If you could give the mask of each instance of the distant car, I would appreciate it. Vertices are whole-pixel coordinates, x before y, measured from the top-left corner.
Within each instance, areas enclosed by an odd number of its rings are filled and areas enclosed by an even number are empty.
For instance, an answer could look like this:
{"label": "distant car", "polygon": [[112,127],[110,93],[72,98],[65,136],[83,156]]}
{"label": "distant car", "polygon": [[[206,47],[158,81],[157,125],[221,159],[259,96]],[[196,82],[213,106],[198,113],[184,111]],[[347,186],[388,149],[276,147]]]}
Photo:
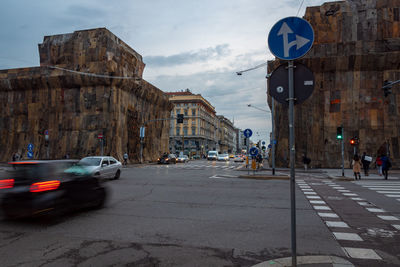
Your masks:
{"label": "distant car", "polygon": [[192,159],[197,160],[195,159],[200,159],[200,156],[198,155],[194,155],[193,154]]}
{"label": "distant car", "polygon": [[209,151],[207,155],[207,160],[217,160],[218,158],[218,152],[216,151]]}
{"label": "distant car", "polygon": [[75,172],[87,172],[88,175],[93,175],[99,178],[104,179],[119,179],[121,172],[122,167],[122,163],[113,157],[109,156],[92,156],[86,157],[81,159],[76,165],[72,167],[66,171]]}
{"label": "distant car", "polygon": [[244,162],[244,157],[240,156],[241,155],[236,155],[234,159],[234,162]]}
{"label": "distant car", "polygon": [[220,154],[219,156],[218,154],[217,160],[220,161],[229,161],[229,155],[227,154]]}
{"label": "distant car", "polygon": [[68,160],[44,160],[31,161],[23,161],[9,162],[13,167],[7,178],[3,176],[0,181],[1,208],[5,217],[11,219],[26,217],[52,216],[59,215],[71,210],[90,207],[97,208],[101,207],[105,202],[107,193],[105,188],[97,177],[85,174],[80,174],[64,172],[78,161]]}
{"label": "distant car", "polygon": [[233,154],[229,154],[229,158],[234,158],[236,156]]}
{"label": "distant car", "polygon": [[181,155],[183,156],[179,156],[176,161],[178,162],[176,163],[185,163],[189,161],[189,159],[187,155]]}
{"label": "distant car", "polygon": [[173,154],[167,154],[163,155],[157,160],[158,164],[176,164],[177,160],[176,156]]}

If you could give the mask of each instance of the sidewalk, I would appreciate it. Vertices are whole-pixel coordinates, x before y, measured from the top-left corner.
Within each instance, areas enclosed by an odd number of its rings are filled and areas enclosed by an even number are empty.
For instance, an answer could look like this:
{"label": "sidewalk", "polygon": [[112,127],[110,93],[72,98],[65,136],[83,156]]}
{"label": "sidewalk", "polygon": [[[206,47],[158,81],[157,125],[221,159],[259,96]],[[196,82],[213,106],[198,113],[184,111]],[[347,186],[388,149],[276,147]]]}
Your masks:
{"label": "sidewalk", "polygon": [[[297,266],[302,267],[355,267],[352,263],[343,258],[335,256],[325,256],[322,255],[318,256],[296,256],[297,262]],[[253,266],[254,267],[288,267],[292,266],[292,260],[291,256],[286,258],[283,258],[266,261]]]}

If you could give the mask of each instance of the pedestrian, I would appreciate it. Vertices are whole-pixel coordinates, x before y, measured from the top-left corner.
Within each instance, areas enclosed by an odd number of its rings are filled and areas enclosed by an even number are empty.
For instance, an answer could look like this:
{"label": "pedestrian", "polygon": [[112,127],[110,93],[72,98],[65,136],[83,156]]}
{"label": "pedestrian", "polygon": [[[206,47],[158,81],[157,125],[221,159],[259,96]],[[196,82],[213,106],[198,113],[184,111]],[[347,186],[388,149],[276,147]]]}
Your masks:
{"label": "pedestrian", "polygon": [[377,165],[379,175],[382,176],[382,160],[380,156],[377,157],[375,163],[376,161],[376,167]]}
{"label": "pedestrian", "polygon": [[13,153],[12,157],[12,161],[17,161],[17,153]]}
{"label": "pedestrian", "polygon": [[356,155],[354,155],[352,163],[354,175],[355,176],[355,180],[357,180],[357,176],[360,181],[361,177],[361,174],[360,176],[361,168],[361,162],[359,157],[356,153]]}
{"label": "pedestrian", "polygon": [[309,163],[310,165],[311,159],[306,156],[307,155],[303,153],[302,161],[304,165],[304,170],[307,171],[308,167]]}
{"label": "pedestrian", "polygon": [[258,169],[262,168],[263,164],[262,166],[263,158],[261,154],[257,154],[256,159],[257,165],[257,169]]}
{"label": "pedestrian", "polygon": [[382,169],[382,172],[384,176],[384,179],[387,180],[388,178],[388,171],[389,169],[392,165],[388,157],[383,154],[382,156],[381,154],[382,167],[381,165]]}
{"label": "pedestrian", "polygon": [[365,153],[364,151],[361,159],[361,162],[363,167],[365,176],[368,176],[370,162],[372,161],[372,158],[366,155],[366,151]]}
{"label": "pedestrian", "polygon": [[123,156],[124,161],[124,165],[127,166],[128,154],[125,152]]}
{"label": "pedestrian", "polygon": [[67,159],[69,159],[69,154],[67,154],[69,153],[65,154],[64,158]]}

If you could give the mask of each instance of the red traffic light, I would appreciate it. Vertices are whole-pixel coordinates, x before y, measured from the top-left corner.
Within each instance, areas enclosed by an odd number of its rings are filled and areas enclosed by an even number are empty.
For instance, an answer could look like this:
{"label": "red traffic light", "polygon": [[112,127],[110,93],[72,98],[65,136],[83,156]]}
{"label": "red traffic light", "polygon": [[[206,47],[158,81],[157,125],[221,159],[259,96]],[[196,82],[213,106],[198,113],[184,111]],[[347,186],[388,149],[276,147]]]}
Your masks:
{"label": "red traffic light", "polygon": [[356,141],[353,137],[351,140],[350,138],[350,143],[351,145],[355,145],[356,143]]}

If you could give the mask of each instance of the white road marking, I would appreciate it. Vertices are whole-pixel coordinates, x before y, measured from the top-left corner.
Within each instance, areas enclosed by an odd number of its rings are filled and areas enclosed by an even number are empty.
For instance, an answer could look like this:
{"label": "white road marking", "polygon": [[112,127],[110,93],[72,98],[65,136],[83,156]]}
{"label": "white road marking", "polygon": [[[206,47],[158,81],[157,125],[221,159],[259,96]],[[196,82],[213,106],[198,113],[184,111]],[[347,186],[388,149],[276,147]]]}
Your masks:
{"label": "white road marking", "polygon": [[393,216],[389,216],[377,215],[377,217],[381,218],[381,219],[390,221],[399,220],[397,217]]}
{"label": "white road marking", "polygon": [[338,190],[341,189],[346,189],[343,187],[333,187],[333,188]]}
{"label": "white road marking", "polygon": [[318,200],[310,200],[309,202],[312,204],[326,204],[326,202],[321,200],[322,201]]}
{"label": "white road marking", "polygon": [[375,191],[382,194],[400,194],[400,191],[396,190],[397,191]]}
{"label": "white road marking", "polygon": [[395,198],[400,197],[400,195],[396,195],[386,194],[384,195],[388,197]]}
{"label": "white road marking", "polygon": [[312,196],[306,195],[306,198],[311,199],[322,199],[318,196]]}
{"label": "white road marking", "polygon": [[352,193],[341,193],[345,196],[358,196],[358,194]]}
{"label": "white road marking", "polygon": [[345,193],[349,193],[352,191],[344,189],[341,189],[337,191],[339,191],[340,192]]}
{"label": "white road marking", "polygon": [[335,218],[339,218],[337,214],[333,213],[328,213],[318,212],[318,215],[321,217]]}
{"label": "white road marking", "polygon": [[371,203],[367,202],[357,202],[359,205],[364,206],[368,206],[373,205]]}
{"label": "white road marking", "polygon": [[332,209],[327,206],[314,206],[312,207],[316,210],[330,210]]}
{"label": "white road marking", "polygon": [[318,195],[314,192],[302,192],[306,195]]}
{"label": "white road marking", "polygon": [[361,201],[365,199],[363,199],[358,197],[354,197],[350,199],[357,201]]}
{"label": "white road marking", "polygon": [[310,192],[314,192],[314,190],[310,188],[301,188],[302,191],[307,192],[307,191]]}
{"label": "white road marking", "polygon": [[333,234],[337,240],[341,240],[356,241],[363,241],[363,239],[357,234],[353,233],[349,233],[333,232]]}
{"label": "white road marking", "polygon": [[329,227],[345,228],[349,228],[349,225],[348,227],[347,223],[340,221],[325,221],[326,225]]}
{"label": "white road marking", "polygon": [[363,259],[371,259],[382,260],[382,259],[375,251],[371,249],[359,248],[354,248],[344,247],[345,252],[352,258]]}
{"label": "white road marking", "polygon": [[380,213],[387,212],[385,210],[377,208],[365,208],[370,212],[376,213]]}
{"label": "white road marking", "polygon": [[400,230],[400,225],[391,225],[398,230]]}

